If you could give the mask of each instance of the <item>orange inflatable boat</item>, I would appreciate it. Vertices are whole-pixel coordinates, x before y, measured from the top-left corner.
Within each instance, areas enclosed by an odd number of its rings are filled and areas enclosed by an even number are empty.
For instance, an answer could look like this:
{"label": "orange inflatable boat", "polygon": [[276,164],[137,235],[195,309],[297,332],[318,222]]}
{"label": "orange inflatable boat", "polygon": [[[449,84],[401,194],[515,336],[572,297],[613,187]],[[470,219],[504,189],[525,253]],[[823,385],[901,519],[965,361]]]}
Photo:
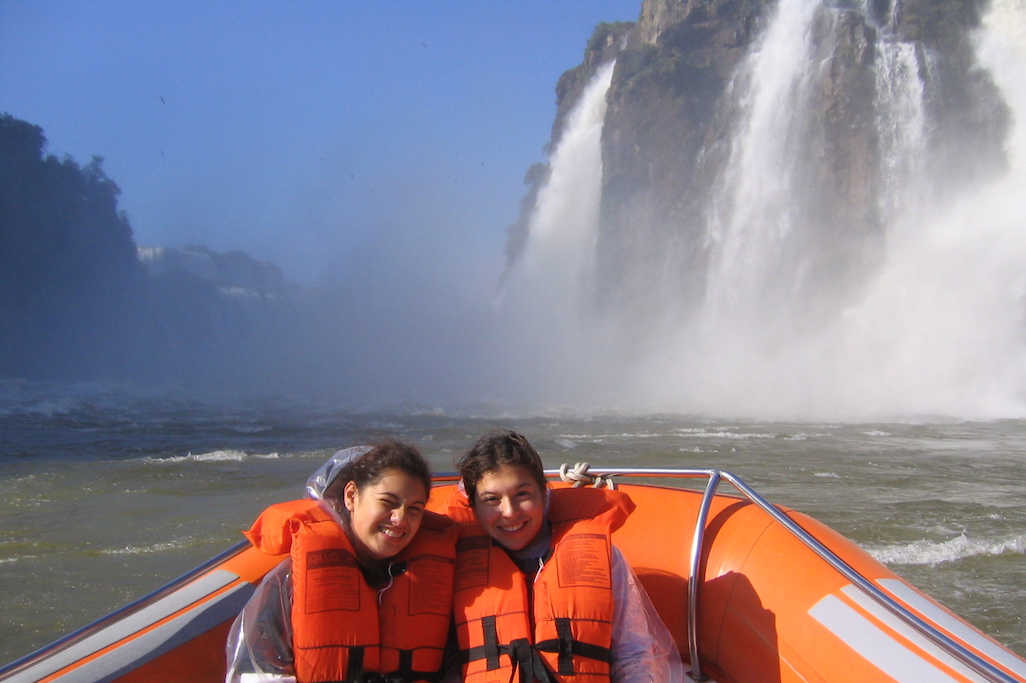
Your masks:
{"label": "orange inflatable boat", "polygon": [[[633,469],[591,471],[562,469],[563,478],[593,485],[613,481],[634,500],[638,508],[613,538],[634,568],[677,641],[691,678],[721,683],[864,682],[898,681],[904,683],[973,682],[1026,682],[1026,661],[953,614],[831,529],[798,512],[771,505],[736,476],[721,470]],[[1,669],[0,682],[214,682],[223,680],[227,629],[265,573],[279,561],[241,543],[161,589]],[[440,477],[439,486],[452,486],[453,477]],[[681,487],[681,479],[693,482],[691,488]],[[668,529],[680,537],[668,542]],[[432,496],[433,501],[445,501],[445,494]]]}

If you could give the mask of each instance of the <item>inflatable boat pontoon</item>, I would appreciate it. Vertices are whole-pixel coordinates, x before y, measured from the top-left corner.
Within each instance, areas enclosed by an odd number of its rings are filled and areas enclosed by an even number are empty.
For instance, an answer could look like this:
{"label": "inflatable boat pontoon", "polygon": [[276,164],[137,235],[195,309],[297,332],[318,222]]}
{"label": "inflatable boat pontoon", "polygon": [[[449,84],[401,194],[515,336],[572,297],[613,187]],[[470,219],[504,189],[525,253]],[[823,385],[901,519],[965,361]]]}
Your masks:
{"label": "inflatable boat pontoon", "polygon": [[[599,484],[612,480],[635,501],[637,508],[613,539],[627,557],[674,636],[693,680],[721,683],[874,682],[929,683],[1026,683],[1026,661],[937,603],[842,536],[804,514],[770,504],[732,473],[714,469],[644,469],[592,470],[562,468],[563,479]],[[283,559],[266,556],[243,542],[157,591],[0,669],[0,680],[6,683],[167,682],[214,683],[224,678],[227,630],[265,573]],[[704,482],[704,488],[680,488],[680,479]],[[431,501],[440,505],[448,492],[436,490]],[[438,486],[453,486],[454,476],[441,476]],[[733,485],[730,493],[719,492],[722,484]]]}

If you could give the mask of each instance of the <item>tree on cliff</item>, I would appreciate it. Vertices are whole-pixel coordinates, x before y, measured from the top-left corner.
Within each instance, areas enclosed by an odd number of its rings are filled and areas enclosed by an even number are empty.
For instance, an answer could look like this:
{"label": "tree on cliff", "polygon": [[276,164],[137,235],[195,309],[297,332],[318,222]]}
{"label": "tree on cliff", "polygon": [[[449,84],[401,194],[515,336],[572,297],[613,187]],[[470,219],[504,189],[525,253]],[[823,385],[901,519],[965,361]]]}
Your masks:
{"label": "tree on cliff", "polygon": [[0,376],[64,379],[116,375],[129,348],[142,276],[129,222],[116,206],[120,189],[105,174],[99,157],[82,167],[70,158],[59,159],[45,153],[46,141],[41,128],[3,113],[0,117]]}

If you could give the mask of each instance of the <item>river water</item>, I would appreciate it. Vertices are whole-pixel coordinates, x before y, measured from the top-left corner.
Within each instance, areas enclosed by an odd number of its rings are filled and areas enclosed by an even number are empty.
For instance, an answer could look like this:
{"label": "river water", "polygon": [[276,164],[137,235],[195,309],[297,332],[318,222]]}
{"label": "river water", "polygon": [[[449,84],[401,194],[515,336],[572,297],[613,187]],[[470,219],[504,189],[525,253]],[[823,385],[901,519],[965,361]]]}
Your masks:
{"label": "river water", "polygon": [[240,532],[267,504],[301,496],[306,477],[336,449],[391,434],[417,443],[438,471],[452,470],[452,461],[481,433],[496,426],[517,426],[534,442],[549,467],[586,460],[595,465],[717,467],[736,473],[769,500],[808,513],[846,535],[917,586],[1022,655],[1026,653],[1026,626],[1020,613],[1026,597],[1026,421],[937,421],[847,424],[725,421],[676,415],[477,415],[417,406],[386,412],[267,399],[227,402],[186,395],[146,394],[109,386],[62,386],[0,382],[0,591],[0,662],[12,660],[154,589],[241,539]]}

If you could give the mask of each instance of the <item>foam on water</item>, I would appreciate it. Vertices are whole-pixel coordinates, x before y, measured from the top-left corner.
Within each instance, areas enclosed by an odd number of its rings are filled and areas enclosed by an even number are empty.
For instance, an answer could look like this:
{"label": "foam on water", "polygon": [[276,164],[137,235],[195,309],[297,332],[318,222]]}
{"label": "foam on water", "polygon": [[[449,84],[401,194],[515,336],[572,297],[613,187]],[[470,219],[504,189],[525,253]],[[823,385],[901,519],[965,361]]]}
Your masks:
{"label": "foam on water", "polygon": [[742,440],[753,439],[775,439],[779,437],[776,433],[760,432],[739,432],[719,430],[712,431],[702,428],[694,428],[696,429],[680,430],[679,431],[689,437],[702,438],[717,438]]}
{"label": "foam on water", "polygon": [[196,538],[189,537],[140,546],[127,546],[120,548],[105,549],[98,552],[103,555],[145,555],[162,553],[191,547],[195,545],[199,542]]}
{"label": "foam on water", "polygon": [[148,458],[147,461],[161,464],[183,462],[237,462],[249,459],[276,459],[280,457],[278,453],[256,454],[250,454],[243,451],[233,450],[218,450],[210,452],[194,454],[190,453],[184,456],[175,456],[164,458]]}
{"label": "foam on water", "polygon": [[950,540],[939,542],[925,540],[894,546],[867,548],[867,552],[879,561],[891,565],[924,565],[935,566],[980,556],[994,556],[1006,554],[1026,554],[1026,536],[1019,535],[1001,540],[989,540],[983,541],[970,539],[965,533]]}

